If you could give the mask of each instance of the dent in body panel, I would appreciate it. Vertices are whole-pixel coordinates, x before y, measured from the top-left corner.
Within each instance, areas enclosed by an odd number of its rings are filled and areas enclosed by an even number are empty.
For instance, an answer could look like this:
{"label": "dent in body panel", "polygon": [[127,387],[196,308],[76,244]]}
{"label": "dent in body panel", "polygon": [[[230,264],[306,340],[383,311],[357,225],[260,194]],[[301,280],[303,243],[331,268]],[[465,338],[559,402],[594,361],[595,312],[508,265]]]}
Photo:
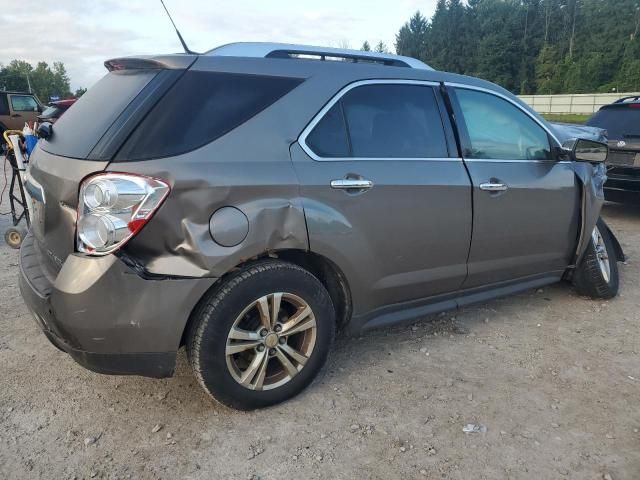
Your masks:
{"label": "dent in body panel", "polygon": [[[179,347],[181,336],[192,309],[199,299],[215,282],[213,278],[151,280],[142,278],[115,256],[93,257],[71,254],[67,259],[53,285],[49,301],[53,320],[50,326],[57,336],[66,340],[73,348],[96,353],[175,352]],[[126,308],[122,308],[122,299],[127,296]]]}
{"label": "dent in body panel", "polygon": [[[125,248],[123,252],[141,263],[148,274],[188,277],[220,277],[238,265],[251,258],[282,249],[308,250],[308,243],[302,203],[298,196],[298,186],[288,156],[282,161],[208,161],[210,157],[200,150],[183,156],[146,162],[121,163],[113,166],[119,171],[126,170],[169,180],[172,189],[170,195],[151,221]],[[211,235],[210,224],[212,215],[222,207],[233,207],[246,215],[249,230],[241,242],[233,246],[224,246],[215,242]],[[164,162],[181,164],[179,168],[168,168]],[[219,228],[223,231],[228,227],[219,223]]]}

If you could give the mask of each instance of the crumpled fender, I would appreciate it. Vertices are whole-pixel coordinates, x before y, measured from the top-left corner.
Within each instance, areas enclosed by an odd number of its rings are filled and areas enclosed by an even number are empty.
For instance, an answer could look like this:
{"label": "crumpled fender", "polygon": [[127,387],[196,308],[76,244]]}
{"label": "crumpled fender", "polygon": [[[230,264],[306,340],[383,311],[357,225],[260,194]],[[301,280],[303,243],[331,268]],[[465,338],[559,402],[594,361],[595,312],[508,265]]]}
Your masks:
{"label": "crumpled fender", "polygon": [[[587,248],[593,230],[600,217],[600,213],[605,200],[603,187],[607,179],[606,171],[606,167],[604,163],[596,164],[585,162],[572,162],[572,166],[577,178],[580,182],[582,192],[581,199],[581,223],[580,233],[576,249],[573,265],[578,265]],[[611,233],[611,236],[621,252],[620,244]]]}

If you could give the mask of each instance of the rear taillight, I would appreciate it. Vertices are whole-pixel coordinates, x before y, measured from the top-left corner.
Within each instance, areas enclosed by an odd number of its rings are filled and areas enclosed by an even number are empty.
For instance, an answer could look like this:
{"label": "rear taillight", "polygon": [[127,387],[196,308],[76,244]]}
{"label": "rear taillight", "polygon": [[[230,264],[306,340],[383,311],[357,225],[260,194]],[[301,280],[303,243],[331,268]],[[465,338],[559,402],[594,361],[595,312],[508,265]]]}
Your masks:
{"label": "rear taillight", "polygon": [[77,233],[77,251],[93,255],[104,255],[112,252],[121,247],[143,227],[162,203],[170,191],[169,185],[163,181],[149,177],[116,173],[105,173],[95,175],[84,180],[80,188],[78,208]]}

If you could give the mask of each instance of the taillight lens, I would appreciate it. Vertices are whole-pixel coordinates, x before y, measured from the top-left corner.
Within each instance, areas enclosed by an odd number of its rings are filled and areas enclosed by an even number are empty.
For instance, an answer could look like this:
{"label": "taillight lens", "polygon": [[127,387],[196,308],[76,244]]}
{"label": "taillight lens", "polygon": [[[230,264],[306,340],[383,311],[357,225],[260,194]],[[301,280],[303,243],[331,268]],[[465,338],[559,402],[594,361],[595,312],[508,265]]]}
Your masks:
{"label": "taillight lens", "polygon": [[169,185],[161,180],[143,176],[114,173],[106,173],[93,176],[84,180],[80,188],[78,210],[77,233],[77,248],[79,252],[95,255],[103,255],[113,252],[122,246],[143,227],[162,203],[170,191]]}

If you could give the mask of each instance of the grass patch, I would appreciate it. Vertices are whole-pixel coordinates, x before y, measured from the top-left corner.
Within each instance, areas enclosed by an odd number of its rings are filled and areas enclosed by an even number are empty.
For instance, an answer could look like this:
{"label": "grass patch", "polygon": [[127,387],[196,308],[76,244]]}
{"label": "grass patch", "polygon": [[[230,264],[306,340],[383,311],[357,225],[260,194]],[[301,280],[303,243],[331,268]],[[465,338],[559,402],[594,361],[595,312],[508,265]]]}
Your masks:
{"label": "grass patch", "polygon": [[573,123],[579,124],[583,124],[589,119],[591,115],[575,114],[541,114],[545,119],[552,122]]}

